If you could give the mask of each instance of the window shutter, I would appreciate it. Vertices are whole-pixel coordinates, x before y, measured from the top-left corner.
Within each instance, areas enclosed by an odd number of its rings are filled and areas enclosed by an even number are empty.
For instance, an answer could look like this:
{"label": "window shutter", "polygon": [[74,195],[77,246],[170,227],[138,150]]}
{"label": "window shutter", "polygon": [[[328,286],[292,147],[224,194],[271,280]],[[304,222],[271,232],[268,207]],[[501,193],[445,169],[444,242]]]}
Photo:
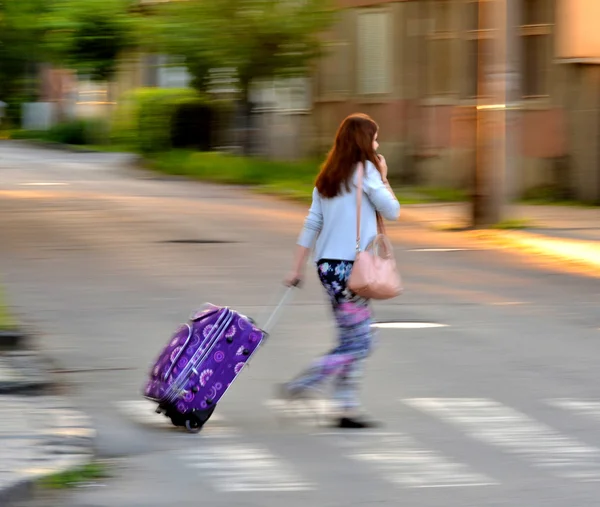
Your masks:
{"label": "window shutter", "polygon": [[384,94],[391,92],[391,46],[390,42],[391,18],[389,12],[361,12],[358,17],[358,90],[359,94]]}

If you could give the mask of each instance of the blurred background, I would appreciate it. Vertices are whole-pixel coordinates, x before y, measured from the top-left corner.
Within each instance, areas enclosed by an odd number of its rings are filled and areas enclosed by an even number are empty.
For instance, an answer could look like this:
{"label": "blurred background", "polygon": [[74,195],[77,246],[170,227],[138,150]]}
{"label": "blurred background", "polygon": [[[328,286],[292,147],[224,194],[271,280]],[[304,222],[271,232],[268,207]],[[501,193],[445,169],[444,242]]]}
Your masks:
{"label": "blurred background", "polygon": [[500,201],[521,199],[600,202],[600,163],[597,146],[598,111],[596,78],[600,46],[593,24],[597,17],[595,2],[540,0],[491,1],[483,0],[358,1],[252,2],[125,0],[7,1],[2,6],[0,99],[3,113],[2,127],[4,137],[41,137],[70,143],[119,146],[142,152],[160,152],[179,148],[226,151],[277,160],[302,160],[323,157],[342,118],[357,110],[371,115],[380,123],[382,148],[399,183],[462,192],[475,197],[475,221],[498,221]]}
{"label": "blurred background", "polygon": [[[0,0],[0,272],[4,294],[0,303],[0,506],[156,507],[172,503],[263,507],[379,505],[556,507],[598,505],[600,473],[600,394],[598,387],[600,293],[600,0]],[[365,409],[384,422],[384,430],[343,436],[320,426],[302,409],[285,425],[279,424],[272,389],[332,344],[333,328],[322,290],[312,271],[281,319],[271,339],[198,437],[175,431],[139,395],[151,363],[179,323],[204,302],[228,305],[260,320],[272,311],[312,194],[314,179],[343,118],[354,112],[368,113],[379,125],[380,152],[387,158],[390,180],[402,206],[401,221],[388,227],[407,292],[400,298],[375,305],[380,346],[369,363],[364,388]]]}

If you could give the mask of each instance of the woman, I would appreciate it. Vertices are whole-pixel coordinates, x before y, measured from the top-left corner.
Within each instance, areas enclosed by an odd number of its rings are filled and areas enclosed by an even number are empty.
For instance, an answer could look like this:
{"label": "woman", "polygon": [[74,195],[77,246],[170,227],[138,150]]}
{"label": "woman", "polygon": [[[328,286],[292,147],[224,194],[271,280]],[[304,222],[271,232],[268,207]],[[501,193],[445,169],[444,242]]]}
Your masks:
{"label": "woman", "polygon": [[311,207],[298,241],[293,270],[285,281],[289,286],[304,279],[304,269],[310,250],[313,246],[318,275],[330,299],[338,331],[339,346],[316,361],[300,376],[282,387],[282,394],[287,400],[302,397],[330,377],[335,377],[335,399],[342,412],[336,424],[341,428],[366,428],[374,425],[359,415],[358,393],[364,362],[372,348],[371,311],[367,301],[350,292],[346,286],[356,254],[356,227],[357,211],[356,198],[359,164],[363,163],[363,197],[361,209],[361,250],[377,235],[376,211],[389,220],[398,220],[400,206],[387,180],[388,169],[385,159],[376,153],[378,146],[378,125],[365,114],[354,114],[345,119],[339,127],[334,144],[316,180]]}

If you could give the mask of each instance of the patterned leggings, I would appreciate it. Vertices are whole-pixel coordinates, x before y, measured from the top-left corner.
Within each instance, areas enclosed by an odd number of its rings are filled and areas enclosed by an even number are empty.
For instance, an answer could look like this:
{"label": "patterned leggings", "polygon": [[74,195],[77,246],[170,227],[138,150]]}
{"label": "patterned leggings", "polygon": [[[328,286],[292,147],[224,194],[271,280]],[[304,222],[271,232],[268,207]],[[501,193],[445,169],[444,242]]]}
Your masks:
{"label": "patterned leggings", "polygon": [[287,385],[290,390],[314,389],[329,377],[335,377],[334,388],[334,399],[342,409],[351,410],[359,407],[358,393],[363,374],[365,360],[371,352],[373,339],[371,324],[372,315],[367,300],[357,296],[347,289],[346,285],[353,263],[348,261],[322,259],[317,264],[319,277],[330,298],[337,326],[339,345],[326,355],[316,360],[298,377]]}

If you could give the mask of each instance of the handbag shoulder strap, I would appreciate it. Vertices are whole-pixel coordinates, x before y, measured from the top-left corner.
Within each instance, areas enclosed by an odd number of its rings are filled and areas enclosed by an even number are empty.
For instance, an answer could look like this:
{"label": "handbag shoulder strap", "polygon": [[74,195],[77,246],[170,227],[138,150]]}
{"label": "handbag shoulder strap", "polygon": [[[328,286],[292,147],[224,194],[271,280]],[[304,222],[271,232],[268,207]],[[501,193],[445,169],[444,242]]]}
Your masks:
{"label": "handbag shoulder strap", "polygon": [[[358,173],[357,190],[356,206],[357,210],[356,231],[356,252],[360,252],[360,238],[361,216],[361,210],[363,189],[364,167],[363,163],[359,161],[357,171]],[[384,220],[380,213],[376,211],[377,228],[379,234],[386,234],[386,230]]]}
{"label": "handbag shoulder strap", "polygon": [[358,253],[360,250],[360,238],[361,216],[361,209],[363,188],[364,166],[362,162],[359,162],[357,170],[358,172],[357,193],[356,204],[357,211],[356,228],[356,252]]}

